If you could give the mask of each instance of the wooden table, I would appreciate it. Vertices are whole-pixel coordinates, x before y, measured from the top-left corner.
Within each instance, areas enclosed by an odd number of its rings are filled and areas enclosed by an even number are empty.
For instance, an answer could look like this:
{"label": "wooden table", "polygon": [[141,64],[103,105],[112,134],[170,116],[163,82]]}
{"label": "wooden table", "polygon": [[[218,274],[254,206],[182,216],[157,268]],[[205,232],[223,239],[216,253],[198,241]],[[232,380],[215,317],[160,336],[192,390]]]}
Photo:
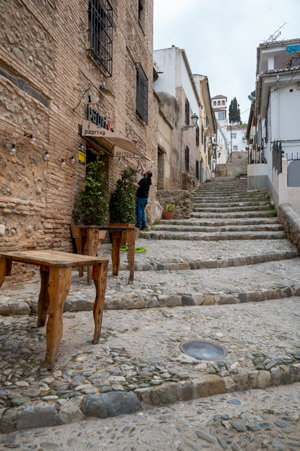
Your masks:
{"label": "wooden table", "polygon": [[72,267],[93,266],[92,275],[96,289],[96,296],[93,311],[95,326],[93,344],[98,343],[100,337],[107,277],[108,263],[108,258],[99,258],[93,257],[54,251],[27,251],[23,252],[8,252],[0,253],[0,288],[6,276],[11,274],[12,261],[22,262],[28,264],[40,266],[41,284],[38,302],[38,328],[45,325],[48,309],[50,308],[46,331],[47,343],[45,362],[52,368],[57,360],[59,345],[61,340],[63,329],[63,314],[64,304],[70,289],[71,281],[71,273]]}
{"label": "wooden table", "polygon": [[[134,265],[135,243],[135,224],[113,224],[106,226],[72,226],[78,229],[76,241],[76,245],[78,253],[84,253],[84,241],[86,236],[88,236],[87,242],[90,243],[87,249],[87,253],[96,251],[96,243],[98,231],[109,231],[112,235],[112,255],[113,275],[119,275],[121,245],[123,234],[125,231],[128,245],[128,253],[127,257],[129,266],[130,274],[128,283],[132,284],[134,280]],[[88,283],[90,283],[89,274],[88,275]]]}
{"label": "wooden table", "polygon": [[[99,251],[107,231],[99,230],[99,226],[71,226],[72,237],[75,239],[76,246],[78,254],[92,256],[96,257]],[[92,268],[90,265],[87,269],[87,283],[90,284],[92,283]],[[79,269],[79,276],[82,277],[83,275],[83,265]]]}

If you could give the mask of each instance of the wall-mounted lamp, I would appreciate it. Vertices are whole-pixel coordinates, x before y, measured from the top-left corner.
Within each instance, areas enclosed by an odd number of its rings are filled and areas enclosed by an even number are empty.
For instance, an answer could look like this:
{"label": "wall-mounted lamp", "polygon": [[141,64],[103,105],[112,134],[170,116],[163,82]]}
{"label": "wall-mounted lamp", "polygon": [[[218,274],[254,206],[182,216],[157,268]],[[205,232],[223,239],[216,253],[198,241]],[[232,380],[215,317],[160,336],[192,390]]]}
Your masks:
{"label": "wall-mounted lamp", "polygon": [[36,138],[34,138],[32,134],[31,134],[27,136],[30,140],[30,141],[33,145],[36,140]]}
{"label": "wall-mounted lamp", "polygon": [[46,151],[44,157],[44,159],[45,161],[49,160],[49,155],[48,151]]}
{"label": "wall-mounted lamp", "polygon": [[85,149],[82,143],[78,146],[78,151],[81,152],[85,152]]}
{"label": "wall-mounted lamp", "polygon": [[71,164],[74,164],[75,163],[75,159],[74,156],[71,156]]}
{"label": "wall-mounted lamp", "polygon": [[64,167],[66,164],[63,158],[61,161],[61,167]]}
{"label": "wall-mounted lamp", "polygon": [[192,124],[194,125],[183,126],[181,130],[184,131],[189,130],[191,128],[195,127],[197,124],[199,117],[195,114],[197,113],[194,113],[191,118],[192,120]]}
{"label": "wall-mounted lamp", "polygon": [[13,155],[17,154],[16,153],[16,149],[14,144],[13,144],[10,150],[10,154]]}

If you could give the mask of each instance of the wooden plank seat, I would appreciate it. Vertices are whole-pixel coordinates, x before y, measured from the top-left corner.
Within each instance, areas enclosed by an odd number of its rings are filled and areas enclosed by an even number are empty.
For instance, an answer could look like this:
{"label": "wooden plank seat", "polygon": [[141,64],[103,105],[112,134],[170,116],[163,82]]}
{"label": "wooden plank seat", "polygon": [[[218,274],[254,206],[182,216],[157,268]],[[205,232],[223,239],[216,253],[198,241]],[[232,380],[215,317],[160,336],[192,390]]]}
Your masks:
{"label": "wooden plank seat", "polygon": [[38,303],[38,327],[43,327],[46,322],[47,313],[49,308],[49,314],[46,331],[47,343],[45,362],[52,368],[57,360],[59,345],[61,340],[63,329],[63,314],[64,304],[69,292],[71,283],[71,275],[72,267],[92,266],[92,276],[96,290],[96,294],[93,311],[95,326],[93,344],[98,343],[100,338],[105,294],[107,278],[108,262],[108,258],[100,257],[94,257],[48,250],[48,251],[0,252],[0,288],[4,282],[5,276],[11,275],[11,267],[13,261],[40,266],[41,285]]}

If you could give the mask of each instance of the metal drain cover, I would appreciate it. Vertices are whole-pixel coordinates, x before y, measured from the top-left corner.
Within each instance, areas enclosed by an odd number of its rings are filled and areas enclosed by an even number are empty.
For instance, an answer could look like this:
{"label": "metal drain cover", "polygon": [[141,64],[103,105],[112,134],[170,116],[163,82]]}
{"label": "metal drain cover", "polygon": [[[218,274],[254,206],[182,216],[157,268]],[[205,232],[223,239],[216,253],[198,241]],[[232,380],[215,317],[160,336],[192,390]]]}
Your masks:
{"label": "metal drain cover", "polygon": [[179,347],[182,352],[188,355],[197,359],[206,360],[219,360],[227,355],[227,350],[221,346],[212,342],[207,341],[195,340],[189,340],[189,341],[181,343]]}

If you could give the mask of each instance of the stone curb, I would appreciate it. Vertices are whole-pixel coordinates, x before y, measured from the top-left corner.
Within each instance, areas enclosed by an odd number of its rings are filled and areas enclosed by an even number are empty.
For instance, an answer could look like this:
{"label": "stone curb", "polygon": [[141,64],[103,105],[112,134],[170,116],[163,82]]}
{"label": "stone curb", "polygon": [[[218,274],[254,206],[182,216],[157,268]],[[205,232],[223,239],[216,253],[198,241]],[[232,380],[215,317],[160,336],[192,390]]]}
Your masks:
{"label": "stone curb", "polygon": [[157,387],[153,387],[137,389],[133,392],[113,392],[97,395],[79,396],[68,400],[56,399],[52,402],[39,402],[35,404],[27,404],[16,408],[0,409],[0,433],[8,433],[18,430],[53,426],[66,424],[92,417],[96,417],[101,419],[126,414],[132,414],[142,409],[144,404],[154,406],[169,404],[181,401],[186,401],[221,394],[230,393],[252,389],[264,389],[270,386],[292,384],[300,381],[300,364],[291,364],[287,366],[282,365],[266,370],[248,371],[243,369],[235,374],[222,377],[215,374],[208,374],[196,380],[165,383]]}
{"label": "stone curb", "polygon": [[104,418],[117,416],[123,414],[131,414],[140,410],[141,406],[138,396],[133,392],[112,392],[107,394],[80,396],[68,400],[58,399],[57,402],[39,402],[35,404],[27,404],[16,408],[0,409],[0,433],[9,433],[18,430],[53,426],[66,424],[84,419],[90,417]]}
{"label": "stone curb", "polygon": [[[295,296],[300,296],[300,286],[284,287],[279,287],[253,291],[225,293],[195,293],[165,294],[157,296],[149,296],[145,298],[122,299],[106,299],[104,303],[104,310],[118,310],[123,309],[127,310],[134,309],[186,306],[216,305],[235,304],[251,302],[259,302],[284,298]],[[38,303],[17,302],[0,306],[0,315],[6,316],[11,315],[28,315],[31,313],[37,314],[38,310]],[[93,311],[94,301],[90,300],[80,300],[72,301],[67,299],[64,306],[64,312],[89,311]]]}
{"label": "stone curb", "polygon": [[244,369],[233,375],[221,377],[215,374],[209,374],[205,375],[201,378],[190,381],[183,381],[167,384],[163,384],[158,387],[136,389],[135,392],[142,403],[153,406],[191,400],[204,397],[253,389],[263,389],[275,385],[281,385],[292,384],[300,381],[300,364],[291,364],[287,366],[283,365],[267,370],[248,371]]}

